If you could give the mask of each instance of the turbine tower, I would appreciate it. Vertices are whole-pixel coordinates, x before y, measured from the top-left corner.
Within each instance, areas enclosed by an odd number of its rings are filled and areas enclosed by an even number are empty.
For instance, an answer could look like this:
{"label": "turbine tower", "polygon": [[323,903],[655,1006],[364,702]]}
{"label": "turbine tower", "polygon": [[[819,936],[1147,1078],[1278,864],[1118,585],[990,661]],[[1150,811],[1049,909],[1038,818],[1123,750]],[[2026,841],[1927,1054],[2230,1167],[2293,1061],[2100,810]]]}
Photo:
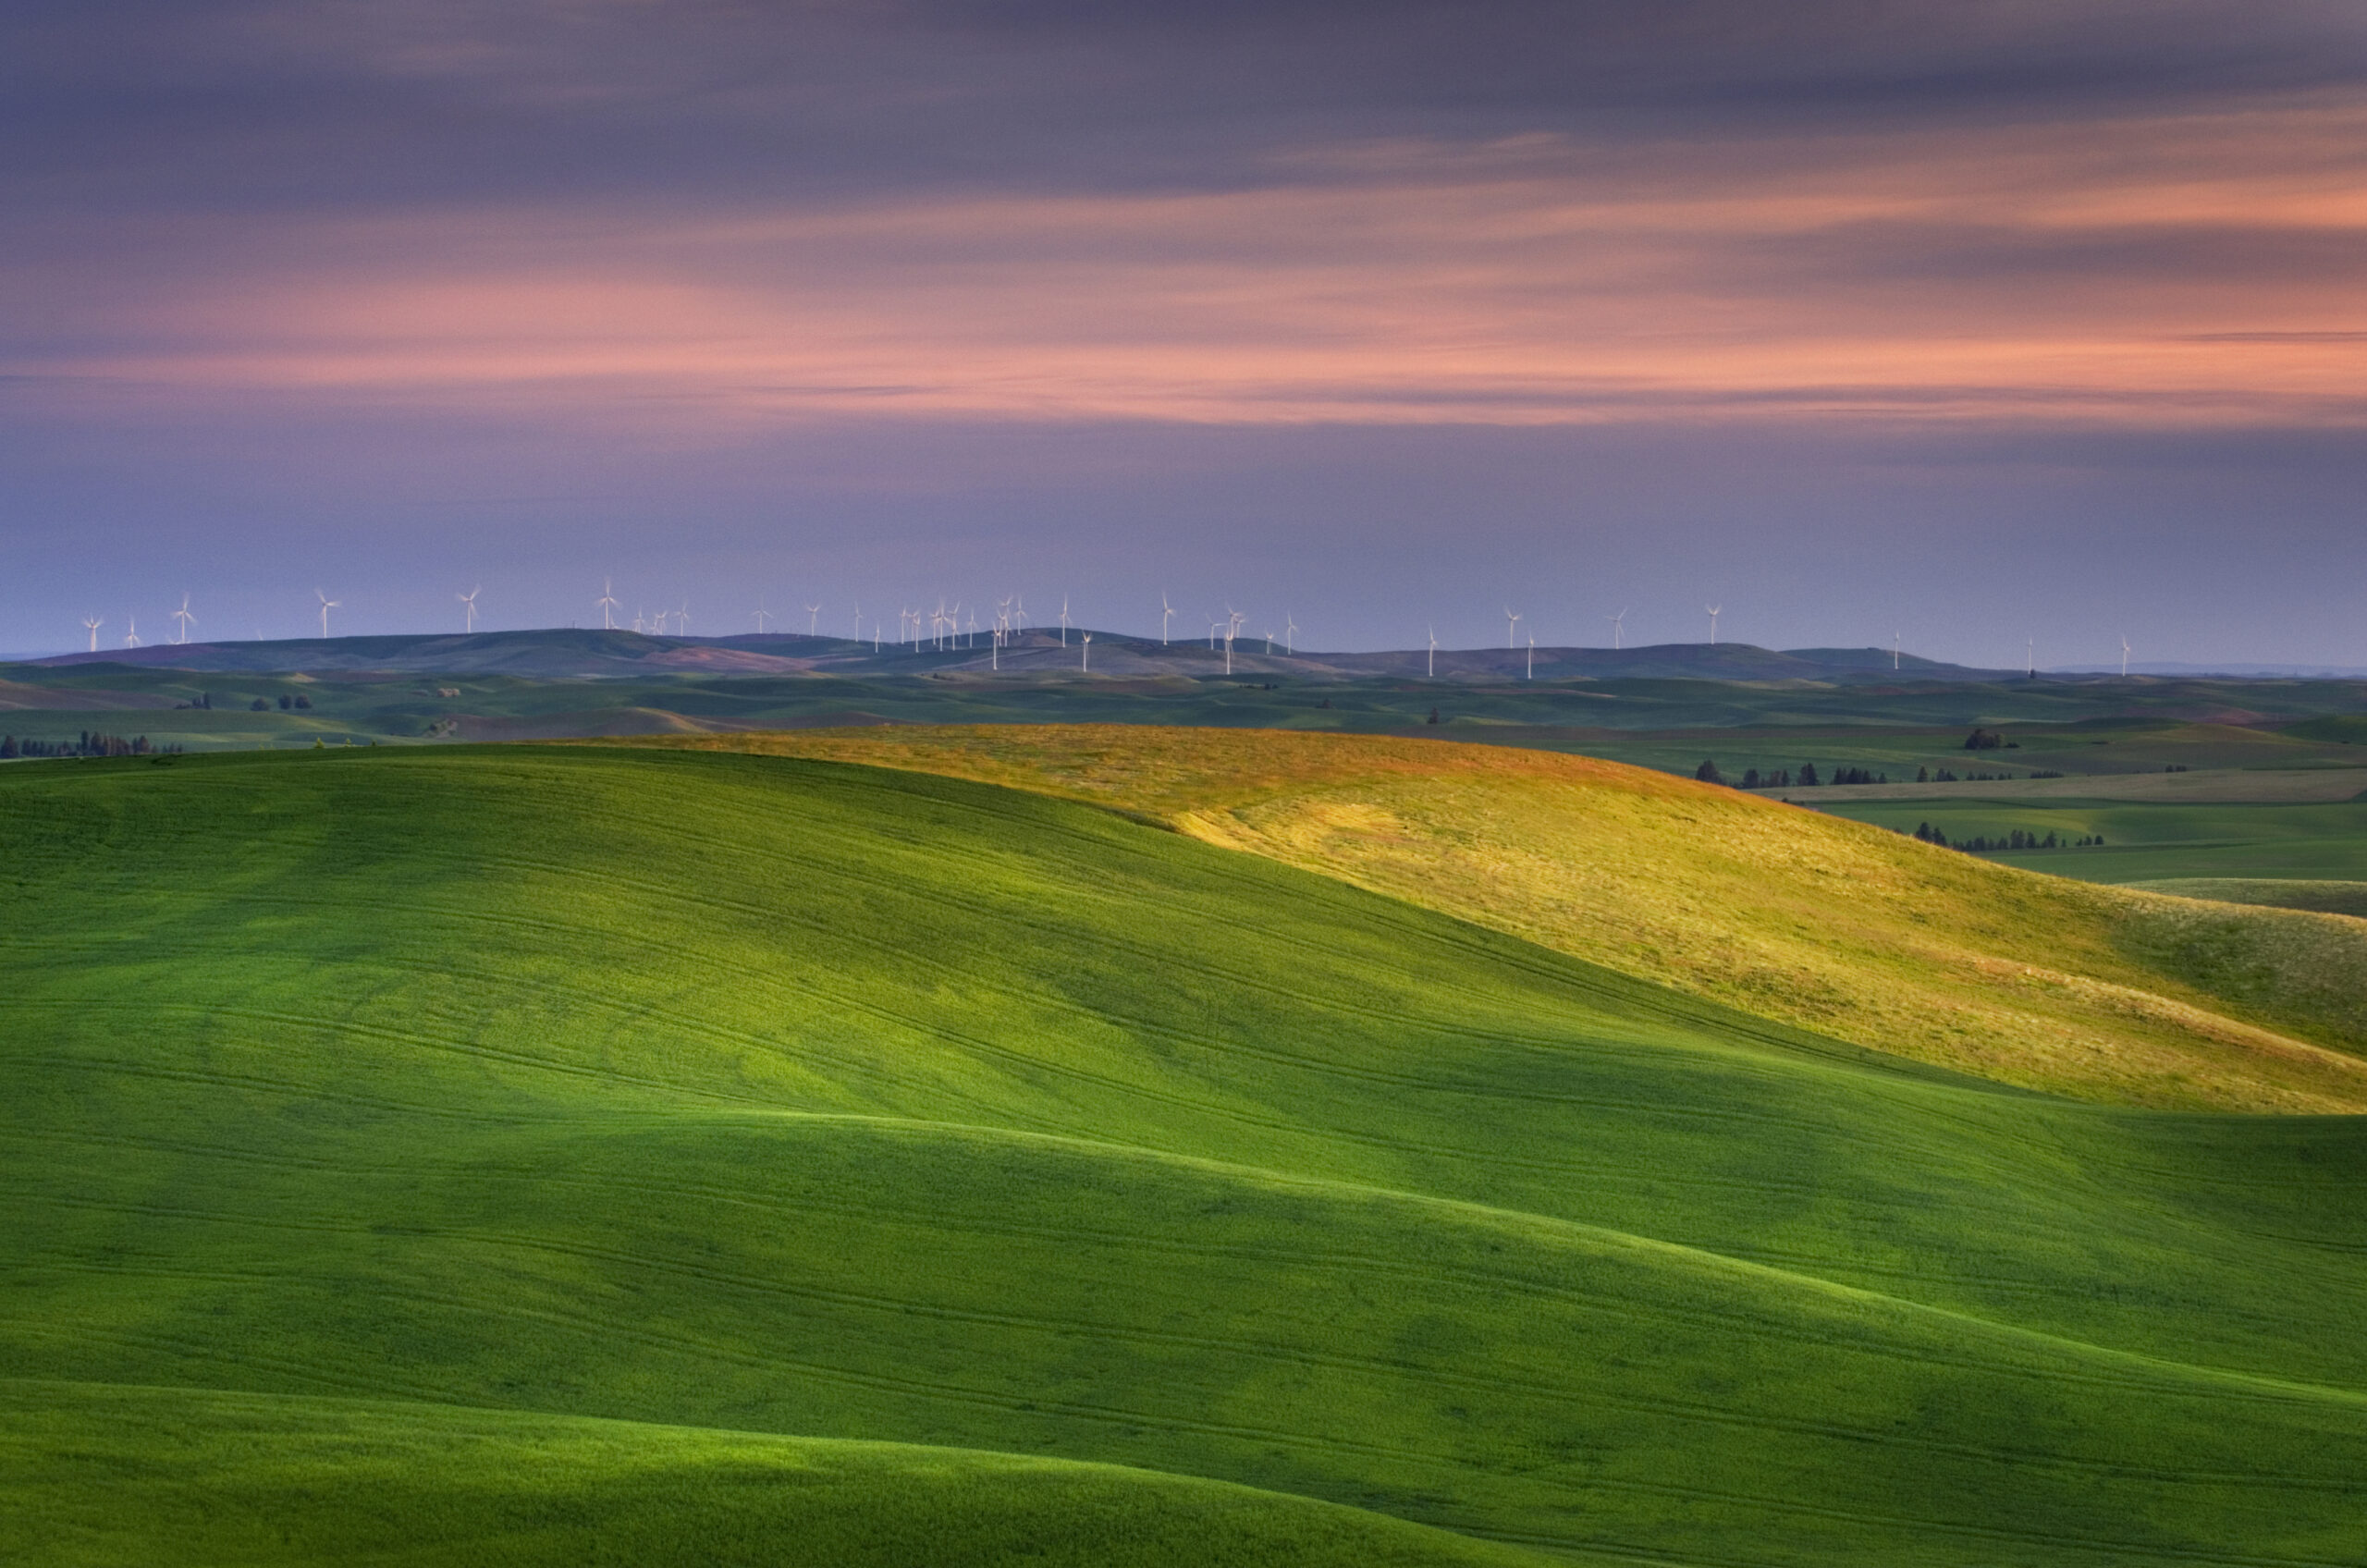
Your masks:
{"label": "turbine tower", "polygon": [[89,651],[94,654],[97,650],[97,631],[105,624],[103,619],[85,616],[81,623],[89,633]]}
{"label": "turbine tower", "polygon": [[464,605],[465,614],[465,630],[467,633],[472,633],[476,609],[476,599],[481,590],[481,585],[464,594],[456,594],[456,599]]}
{"label": "turbine tower", "polygon": [[170,617],[179,622],[178,643],[186,644],[188,641],[188,629],[196,618],[188,610],[190,595],[185,593],[182,606]]}
{"label": "turbine tower", "polygon": [[1162,590],[1162,646],[1168,646],[1170,639],[1169,629],[1174,613],[1166,593]]}
{"label": "turbine tower", "polygon": [[1626,610],[1624,609],[1613,616],[1606,618],[1613,623],[1614,633],[1614,651],[1622,648],[1622,627]]}
{"label": "turbine tower", "polygon": [[821,606],[817,603],[806,606],[809,612],[809,636],[818,635],[818,613]]}
{"label": "turbine tower", "polygon": [[2034,680],[2035,676],[2034,658],[2034,637],[2027,637],[2026,642],[2026,679]]}
{"label": "turbine tower", "polygon": [[1536,643],[1533,632],[1529,635],[1527,646],[1527,659],[1526,680],[1534,680],[1534,652]]}
{"label": "turbine tower", "polygon": [[764,635],[766,619],[770,619],[769,611],[764,607],[763,601],[760,597],[759,608],[753,614],[756,623],[757,635]]}
{"label": "turbine tower", "polygon": [[126,648],[136,648],[142,645],[136,629],[136,616],[128,616],[128,630],[125,642]]}
{"label": "turbine tower", "polygon": [[326,640],[329,635],[329,612],[332,608],[340,607],[342,602],[328,599],[325,592],[316,588],[316,596],[319,600],[323,639]]}
{"label": "turbine tower", "polygon": [[1900,644],[1902,638],[1900,632],[1895,629],[1894,637],[1894,670],[1897,671],[1900,667]]}
{"label": "turbine tower", "polygon": [[1517,622],[1523,618],[1520,614],[1513,611],[1507,606],[1504,611],[1507,618],[1507,649],[1513,649],[1515,645],[1515,632]]}
{"label": "turbine tower", "polygon": [[1435,655],[1438,643],[1433,624],[1429,631],[1429,643],[1428,661],[1426,668],[1426,678],[1435,678]]}
{"label": "turbine tower", "polygon": [[1071,624],[1068,605],[1068,597],[1064,594],[1059,618],[1061,629],[1061,645],[1065,648],[1067,633]]}
{"label": "turbine tower", "polygon": [[2120,674],[2123,679],[2127,679],[2130,645],[2125,634],[2120,639],[2121,652],[2121,668]]}
{"label": "turbine tower", "polygon": [[1081,638],[1082,656],[1081,668],[1083,672],[1089,673],[1089,655],[1090,644],[1093,639],[1092,634],[1088,630],[1080,632]]}
{"label": "turbine tower", "polygon": [[[618,601],[614,598],[612,579],[604,580],[604,593],[595,603],[595,606],[603,609],[604,630],[614,630],[614,611],[619,606]],[[635,630],[640,630],[637,623]]]}
{"label": "turbine tower", "polygon": [[1722,611],[1722,606],[1711,605],[1704,606],[1710,618],[1711,625],[1710,644],[1714,647],[1717,642],[1717,619]]}

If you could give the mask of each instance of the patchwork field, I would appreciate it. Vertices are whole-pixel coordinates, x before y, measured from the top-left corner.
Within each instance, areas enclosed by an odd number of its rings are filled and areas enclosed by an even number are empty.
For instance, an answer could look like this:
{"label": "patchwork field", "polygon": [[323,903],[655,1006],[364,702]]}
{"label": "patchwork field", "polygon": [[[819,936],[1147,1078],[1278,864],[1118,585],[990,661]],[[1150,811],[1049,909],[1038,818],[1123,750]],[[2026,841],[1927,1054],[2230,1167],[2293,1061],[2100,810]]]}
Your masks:
{"label": "patchwork field", "polygon": [[[1107,805],[1208,841],[1327,874],[1652,981],[1877,1049],[2031,1087],[2120,1103],[2193,1108],[2332,1111],[2367,1109],[2367,928],[2320,914],[2217,907],[2028,875],[1861,825],[1657,773],[1585,758],[1425,741],[1071,725],[651,739],[649,746],[828,758],[971,778]],[[2107,847],[2036,856],[2050,869],[2119,851]],[[1928,802],[1889,824],[1906,831]]]}
{"label": "patchwork field", "polygon": [[[0,930],[0,1150],[13,1216],[0,1246],[0,1488],[20,1561],[64,1562],[1050,1562],[2355,1563],[2367,1550],[2356,1481],[2367,1461],[2367,1125],[2352,1118],[2174,1115],[2035,1095],[1853,1047],[1309,871],[1035,791],[800,758],[586,747],[370,751],[27,765],[0,771],[11,918]],[[1120,753],[1003,756],[1085,793],[1124,773],[1126,810],[1194,815],[1280,843],[1312,820],[1252,766],[1218,805],[1174,757]],[[1894,837],[1757,802],[1625,782],[1639,833],[1690,813],[1704,842],[1798,834],[1802,865]],[[2042,879],[1946,856],[1934,900],[1994,888],[2014,923],[2056,908],[2009,896]],[[1418,783],[1419,770],[1364,758],[1343,788]]]}

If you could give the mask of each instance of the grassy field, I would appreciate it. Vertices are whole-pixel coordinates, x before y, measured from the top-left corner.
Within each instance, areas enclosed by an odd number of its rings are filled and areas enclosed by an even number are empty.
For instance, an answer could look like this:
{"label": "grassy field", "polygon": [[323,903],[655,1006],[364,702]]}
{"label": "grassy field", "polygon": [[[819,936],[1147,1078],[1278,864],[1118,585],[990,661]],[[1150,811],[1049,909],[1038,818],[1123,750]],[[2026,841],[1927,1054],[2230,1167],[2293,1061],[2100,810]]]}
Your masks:
{"label": "grassy field", "polygon": [[[1860,825],[1639,769],[1547,753],[1371,738],[1107,727],[994,728],[672,738],[645,743],[682,750],[735,749],[925,769],[1099,802],[1220,844],[1340,877],[1638,976],[1878,1049],[2019,1084],[2127,1104],[2287,1110],[2367,1109],[2367,930],[2324,915],[2231,910],[2205,916],[2183,902],[2026,876]],[[2116,850],[2042,854],[2047,867]]]}
{"label": "grassy field", "polygon": [[1907,833],[1926,823],[1955,841],[2008,837],[2013,829],[2069,839],[2101,834],[2103,846],[1990,856],[2002,862],[2089,881],[2123,884],[2193,878],[2367,880],[2367,802],[2347,800],[2337,802],[2113,801],[2068,795],[2045,798],[2001,797],[1817,802],[1820,810]]}
{"label": "grassy field", "polygon": [[[641,749],[381,750],[27,766],[0,772],[9,888],[0,1148],[13,1215],[0,1249],[0,1480],[18,1559],[36,1562],[1607,1562],[1743,1563],[2354,1563],[2367,1549],[2355,1484],[2367,1457],[2367,1136],[2353,1118],[2187,1116],[2070,1102],[1967,1079],[1774,1023],[1341,882],[1044,795],[818,761]],[[1767,823],[1878,836],[1744,800]]]}

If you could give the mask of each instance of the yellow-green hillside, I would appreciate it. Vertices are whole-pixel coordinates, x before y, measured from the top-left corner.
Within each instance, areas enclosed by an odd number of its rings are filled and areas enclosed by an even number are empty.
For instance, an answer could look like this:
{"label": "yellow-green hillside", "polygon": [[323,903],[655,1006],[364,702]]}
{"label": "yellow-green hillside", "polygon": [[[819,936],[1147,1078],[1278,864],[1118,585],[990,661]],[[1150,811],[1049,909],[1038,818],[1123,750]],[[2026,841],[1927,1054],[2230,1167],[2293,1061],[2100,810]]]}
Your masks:
{"label": "yellow-green hillside", "polygon": [[1612,967],[1880,1050],[2081,1098],[2170,1108],[2314,1112],[2367,1110],[2367,925],[2336,915],[2220,905],[2078,883],[1993,864],[1870,827],[1636,767],[1564,754],[1375,737],[1118,726],[931,728],[661,737],[636,743],[840,760],[938,773],[1101,803],[1215,843],[1331,875]]}

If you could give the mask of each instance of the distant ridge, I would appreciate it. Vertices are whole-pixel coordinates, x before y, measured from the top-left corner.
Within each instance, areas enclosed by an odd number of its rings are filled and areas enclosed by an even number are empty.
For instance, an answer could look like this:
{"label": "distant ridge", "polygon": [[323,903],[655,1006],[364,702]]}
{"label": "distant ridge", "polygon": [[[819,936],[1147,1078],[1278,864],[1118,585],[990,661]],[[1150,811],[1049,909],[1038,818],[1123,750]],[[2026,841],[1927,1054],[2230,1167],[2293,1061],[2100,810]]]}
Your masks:
{"label": "distant ridge", "polygon": [[[631,631],[567,629],[166,644],[49,656],[31,662],[46,667],[113,665],[211,672],[502,675],[529,679],[592,679],[666,673],[755,676],[1028,675],[1085,670],[1085,631],[1030,628],[997,652],[977,633],[968,647],[871,643],[838,637],[774,632],[711,638],[655,636]],[[1572,647],[1439,649],[1436,678],[1461,680],[1689,680],[1843,683],[1993,681],[2019,676],[1901,655],[1881,648],[1772,650],[1743,643],[1660,644],[1623,649]],[[1230,659],[1233,676],[1318,680],[1424,676],[1431,668],[1427,649],[1355,653],[1268,653],[1260,638],[1235,640]],[[1171,642],[1094,631],[1090,670],[1112,676],[1207,678],[1226,673],[1226,653],[1203,639]]]}

